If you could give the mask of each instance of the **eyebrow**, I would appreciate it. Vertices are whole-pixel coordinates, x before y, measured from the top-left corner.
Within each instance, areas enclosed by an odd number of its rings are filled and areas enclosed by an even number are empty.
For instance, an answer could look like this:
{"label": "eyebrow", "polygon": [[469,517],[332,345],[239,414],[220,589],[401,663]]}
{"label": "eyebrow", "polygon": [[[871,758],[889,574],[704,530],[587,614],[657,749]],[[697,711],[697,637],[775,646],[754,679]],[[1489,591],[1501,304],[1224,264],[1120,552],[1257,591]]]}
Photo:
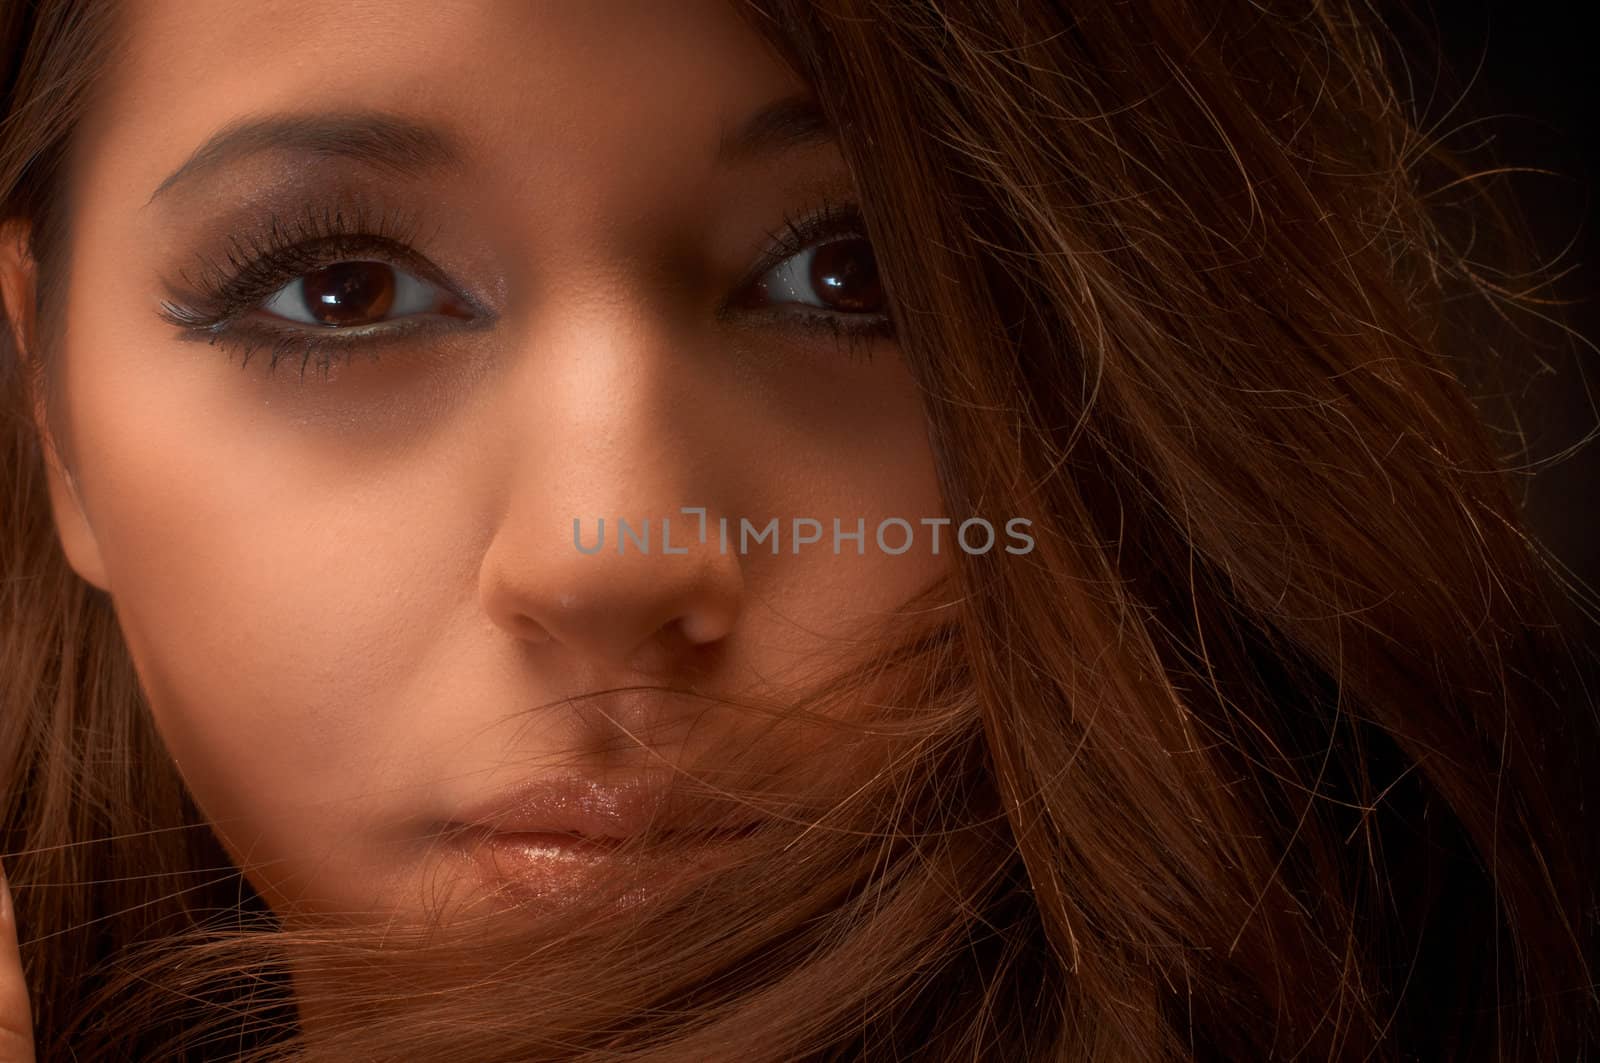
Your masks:
{"label": "eyebrow", "polygon": [[720,166],[730,166],[756,157],[833,141],[837,137],[818,102],[810,94],[800,94],[781,99],[764,107],[749,118],[732,134],[721,138],[715,159]]}
{"label": "eyebrow", "polygon": [[[275,114],[242,118],[219,130],[155,188],[146,206],[172,188],[248,156],[275,151],[306,155],[342,157],[409,176],[460,162],[466,154],[454,136],[442,128],[386,112],[322,114]],[[796,95],[768,104],[745,121],[735,132],[720,139],[714,159],[718,166],[728,167],[768,154],[832,141],[835,136],[821,108],[810,95]]]}
{"label": "eyebrow", "polygon": [[323,114],[276,114],[238,119],[213,135],[155,189],[146,205],[179,184],[249,156],[272,151],[321,156],[336,156],[411,175],[459,161],[465,154],[454,138],[442,129],[386,112]]}

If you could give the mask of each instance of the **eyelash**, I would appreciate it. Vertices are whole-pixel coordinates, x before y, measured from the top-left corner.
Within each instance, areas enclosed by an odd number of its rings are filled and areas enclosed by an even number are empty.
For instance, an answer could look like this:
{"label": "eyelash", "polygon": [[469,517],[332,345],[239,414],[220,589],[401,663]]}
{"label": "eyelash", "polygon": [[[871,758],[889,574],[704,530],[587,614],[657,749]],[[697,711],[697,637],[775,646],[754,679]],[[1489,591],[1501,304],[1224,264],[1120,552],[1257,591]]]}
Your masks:
{"label": "eyelash", "polygon": [[[866,228],[858,204],[824,201],[820,207],[797,216],[786,214],[780,227],[767,233],[768,246],[756,263],[740,280],[737,290],[743,293],[784,261],[806,250],[849,238],[866,239]],[[872,340],[894,336],[894,326],[890,313],[850,315],[811,309],[798,310],[792,305],[786,310],[772,312],[797,322],[802,329],[825,332],[847,345],[847,355],[852,358],[870,358]]]}
{"label": "eyelash", "polygon": [[[203,257],[198,275],[179,274],[191,291],[162,301],[158,314],[190,337],[240,349],[242,367],[263,347],[270,352],[269,373],[288,354],[299,353],[301,377],[313,359],[323,372],[365,347],[375,360],[377,346],[438,327],[423,317],[319,332],[304,328],[238,324],[263,301],[305,274],[343,261],[374,260],[405,269],[467,305],[481,323],[493,315],[454,285],[414,249],[418,226],[411,214],[387,211],[374,217],[359,206],[352,210],[310,207],[290,221],[270,214],[262,233],[232,236],[219,261]],[[865,239],[865,227],[856,204],[825,202],[818,209],[796,216],[785,215],[779,230],[768,232],[768,248],[739,281],[737,292],[744,293],[787,259],[809,249],[852,237]],[[894,335],[890,314],[849,314],[789,304],[751,313],[781,317],[804,331],[827,333],[846,346],[850,358],[870,358],[872,340]]]}

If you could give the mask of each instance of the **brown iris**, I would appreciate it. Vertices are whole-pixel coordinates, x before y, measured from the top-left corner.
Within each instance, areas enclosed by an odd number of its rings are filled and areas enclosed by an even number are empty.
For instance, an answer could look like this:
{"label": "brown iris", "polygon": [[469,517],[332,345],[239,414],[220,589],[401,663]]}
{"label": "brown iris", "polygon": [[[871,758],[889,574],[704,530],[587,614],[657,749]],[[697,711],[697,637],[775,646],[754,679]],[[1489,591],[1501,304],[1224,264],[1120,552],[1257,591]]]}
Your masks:
{"label": "brown iris", "polygon": [[395,301],[396,283],[393,268],[383,263],[371,261],[353,261],[333,264],[303,275],[303,299],[307,313],[321,324],[332,326],[366,325],[381,321]]}
{"label": "brown iris", "polygon": [[883,294],[873,252],[869,243],[864,238],[835,241],[818,246],[812,254],[809,280],[825,305],[831,309],[857,313],[882,311]]}

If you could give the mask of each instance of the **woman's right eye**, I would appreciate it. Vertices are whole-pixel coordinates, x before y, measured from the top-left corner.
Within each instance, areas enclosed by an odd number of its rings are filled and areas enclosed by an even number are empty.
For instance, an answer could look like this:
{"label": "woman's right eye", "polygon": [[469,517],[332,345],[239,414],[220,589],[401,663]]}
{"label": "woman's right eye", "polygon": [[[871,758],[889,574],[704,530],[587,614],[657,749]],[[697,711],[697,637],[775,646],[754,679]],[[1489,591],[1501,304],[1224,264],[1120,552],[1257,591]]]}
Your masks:
{"label": "woman's right eye", "polygon": [[470,317],[470,310],[455,297],[438,286],[382,261],[354,260],[333,263],[301,275],[259,303],[260,309],[272,316],[298,325],[332,329],[368,326],[406,317],[433,314],[456,317]]}

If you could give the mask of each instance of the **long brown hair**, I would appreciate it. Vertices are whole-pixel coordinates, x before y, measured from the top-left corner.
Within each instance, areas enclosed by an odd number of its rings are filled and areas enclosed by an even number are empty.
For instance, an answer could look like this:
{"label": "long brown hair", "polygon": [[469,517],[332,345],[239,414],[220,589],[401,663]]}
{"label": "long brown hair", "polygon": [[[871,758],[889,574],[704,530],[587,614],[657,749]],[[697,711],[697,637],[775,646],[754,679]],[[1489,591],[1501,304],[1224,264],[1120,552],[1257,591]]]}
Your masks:
{"label": "long brown hair", "polygon": [[[0,5],[2,216],[29,218],[43,295],[28,358],[0,339],[4,389],[0,739],[4,841],[43,1058],[573,1059],[1577,1059],[1596,1033],[1590,826],[1580,788],[1596,727],[1550,579],[1465,380],[1485,354],[1471,306],[1513,307],[1451,238],[1425,183],[1451,168],[1394,86],[1389,43],[1357,0],[1276,15],[1253,3],[1116,5],[918,0],[762,0],[744,10],[818,94],[853,169],[903,352],[927,395],[930,430],[948,509],[1031,517],[1036,551],[955,556],[956,621],[896,652],[914,677],[849,740],[888,742],[891,752],[834,807],[779,813],[739,865],[693,876],[629,918],[595,918],[476,942],[351,927],[282,931],[204,826],[151,726],[108,599],[72,575],[54,538],[32,411],[59,329],[48,309],[70,273],[62,168],[113,29],[108,5],[49,0]],[[315,1043],[296,1041],[287,976],[311,970],[294,1003],[319,1019]]]}

